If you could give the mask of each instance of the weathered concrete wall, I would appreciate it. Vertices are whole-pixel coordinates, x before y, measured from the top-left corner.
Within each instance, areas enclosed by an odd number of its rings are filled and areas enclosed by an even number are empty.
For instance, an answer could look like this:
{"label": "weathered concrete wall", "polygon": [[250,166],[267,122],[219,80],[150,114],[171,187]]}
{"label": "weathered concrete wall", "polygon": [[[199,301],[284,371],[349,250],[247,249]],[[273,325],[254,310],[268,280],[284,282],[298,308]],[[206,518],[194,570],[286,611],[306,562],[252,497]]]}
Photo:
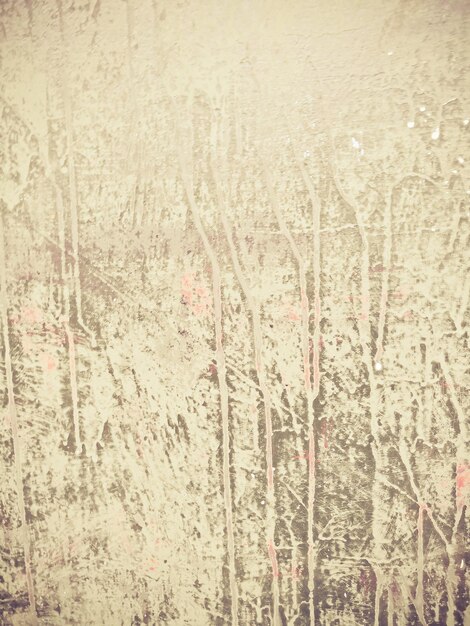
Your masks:
{"label": "weathered concrete wall", "polygon": [[389,626],[463,624],[468,602],[465,528],[470,477],[468,427],[470,258],[468,49],[469,5],[463,0],[251,0],[9,0],[0,3],[1,155],[0,283],[2,419],[1,437],[0,622],[6,625],[82,626],[191,625]]}

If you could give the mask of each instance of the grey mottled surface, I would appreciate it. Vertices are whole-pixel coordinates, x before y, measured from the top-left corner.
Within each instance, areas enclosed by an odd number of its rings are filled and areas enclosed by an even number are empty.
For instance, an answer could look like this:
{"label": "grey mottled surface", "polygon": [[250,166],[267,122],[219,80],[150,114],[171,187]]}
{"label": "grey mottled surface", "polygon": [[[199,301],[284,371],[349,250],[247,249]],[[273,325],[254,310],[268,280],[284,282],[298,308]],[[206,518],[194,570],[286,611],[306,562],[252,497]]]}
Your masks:
{"label": "grey mottled surface", "polygon": [[469,623],[466,533],[470,471],[468,451],[469,319],[469,4],[459,0],[182,1],[156,0],[2,0],[0,7],[0,248],[1,382],[0,477],[0,623],[6,626],[224,625],[241,626],[455,626]]}

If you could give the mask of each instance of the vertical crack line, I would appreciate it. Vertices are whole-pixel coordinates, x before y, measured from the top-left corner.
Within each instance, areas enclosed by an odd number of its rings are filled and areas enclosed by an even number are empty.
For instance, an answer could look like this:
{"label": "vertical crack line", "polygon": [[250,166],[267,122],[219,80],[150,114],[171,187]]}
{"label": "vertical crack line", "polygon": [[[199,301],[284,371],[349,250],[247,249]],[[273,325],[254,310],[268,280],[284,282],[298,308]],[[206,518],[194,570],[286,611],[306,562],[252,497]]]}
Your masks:
{"label": "vertical crack line", "polygon": [[[223,341],[221,273],[216,253],[210,243],[199,215],[193,189],[192,174],[192,168],[186,166],[177,128],[176,144],[185,192],[195,226],[211,265],[214,306],[217,372],[220,395],[222,422],[223,473],[225,517],[227,532],[227,547],[229,562],[229,580],[231,599],[231,622],[234,626],[238,626],[238,592],[236,580],[235,547],[233,524],[232,495],[230,476],[230,439],[229,416],[229,395],[227,382],[226,363]],[[175,115],[177,116],[176,106]]]}
{"label": "vertical crack line", "polygon": [[1,292],[0,307],[3,331],[3,338],[5,354],[5,365],[7,385],[9,419],[12,433],[15,474],[17,486],[17,494],[23,544],[28,597],[33,626],[38,625],[34,586],[32,573],[30,536],[27,524],[23,481],[23,472],[17,412],[14,394],[13,376],[7,312],[8,307],[6,271],[6,263],[4,233],[3,212],[4,204],[0,208],[0,286]]}

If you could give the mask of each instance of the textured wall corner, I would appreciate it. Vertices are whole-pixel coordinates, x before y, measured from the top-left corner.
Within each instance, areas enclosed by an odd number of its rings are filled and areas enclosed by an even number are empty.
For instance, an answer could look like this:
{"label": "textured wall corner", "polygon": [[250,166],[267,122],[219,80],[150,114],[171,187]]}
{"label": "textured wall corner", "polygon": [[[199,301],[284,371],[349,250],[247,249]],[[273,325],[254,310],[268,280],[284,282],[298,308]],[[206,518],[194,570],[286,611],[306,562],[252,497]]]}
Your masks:
{"label": "textured wall corner", "polygon": [[468,438],[469,381],[470,211],[469,4],[463,0],[23,0],[2,0],[0,7],[0,376],[1,380],[0,481],[0,624],[6,626],[444,626],[470,625],[466,531],[470,477]]}

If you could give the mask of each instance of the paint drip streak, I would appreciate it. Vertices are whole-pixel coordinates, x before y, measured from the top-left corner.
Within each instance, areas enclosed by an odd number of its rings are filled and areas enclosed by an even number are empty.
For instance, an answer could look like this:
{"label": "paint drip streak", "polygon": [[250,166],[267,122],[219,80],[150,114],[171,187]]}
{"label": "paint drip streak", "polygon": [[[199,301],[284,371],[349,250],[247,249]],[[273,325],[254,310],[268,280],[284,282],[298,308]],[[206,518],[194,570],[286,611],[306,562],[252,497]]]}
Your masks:
{"label": "paint drip streak", "polygon": [[31,563],[31,552],[29,531],[26,519],[26,511],[24,495],[23,472],[22,457],[14,389],[8,321],[7,287],[4,224],[2,213],[4,206],[0,206],[0,262],[1,316],[3,331],[3,339],[5,354],[5,366],[7,382],[8,406],[9,419],[12,431],[14,462],[16,481],[18,505],[21,523],[21,531],[24,555],[31,624],[38,625],[34,586]]}

